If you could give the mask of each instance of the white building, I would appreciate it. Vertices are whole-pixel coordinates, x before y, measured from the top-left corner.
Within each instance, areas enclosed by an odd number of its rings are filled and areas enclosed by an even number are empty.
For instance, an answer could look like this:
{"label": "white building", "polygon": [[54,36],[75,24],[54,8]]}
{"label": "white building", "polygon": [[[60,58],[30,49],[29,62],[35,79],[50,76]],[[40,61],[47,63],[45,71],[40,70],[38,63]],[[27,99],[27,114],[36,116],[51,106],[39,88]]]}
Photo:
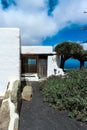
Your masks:
{"label": "white building", "polygon": [[19,79],[20,79],[20,30],[17,28],[0,28],[0,96],[3,96],[4,95],[7,88],[8,82],[12,80]]}
{"label": "white building", "polygon": [[21,63],[22,67],[22,75],[26,75],[29,76],[31,74],[37,74],[37,75],[39,78],[48,77],[52,75],[64,75],[63,71],[61,71],[63,70],[59,68],[59,61],[60,61],[57,55],[56,56],[56,52],[53,52],[53,50],[52,46],[22,46],[21,49],[21,53],[22,65]]}
{"label": "white building", "polygon": [[[21,46],[20,41],[20,30],[17,28],[0,28],[0,96],[2,96],[4,95],[7,88],[7,87],[9,81],[13,81],[17,79],[21,80],[20,79],[21,74],[25,76],[26,74],[29,78],[30,74],[32,78],[35,75],[33,74],[37,75],[37,79],[39,78],[48,77],[52,75],[62,75],[64,74],[62,70],[62,69],[59,68],[59,59],[56,54],[56,52],[53,52],[53,50],[52,46]],[[20,64],[21,62],[21,66]]]}

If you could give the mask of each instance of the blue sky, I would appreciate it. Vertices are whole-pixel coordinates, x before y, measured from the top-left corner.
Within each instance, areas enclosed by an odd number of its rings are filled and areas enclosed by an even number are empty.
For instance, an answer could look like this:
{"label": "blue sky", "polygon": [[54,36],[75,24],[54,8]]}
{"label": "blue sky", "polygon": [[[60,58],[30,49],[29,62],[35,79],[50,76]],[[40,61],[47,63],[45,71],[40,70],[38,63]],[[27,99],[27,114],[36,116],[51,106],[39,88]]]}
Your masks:
{"label": "blue sky", "polygon": [[[87,14],[83,12],[86,11],[87,11],[87,0],[30,0],[0,0],[0,27],[19,27],[21,30],[21,37],[22,45],[54,45],[63,41],[67,41],[68,40],[77,42],[81,42],[87,40],[87,31],[82,30],[82,27],[87,26]],[[86,44],[83,44],[85,47],[86,49]]]}
{"label": "blue sky", "polygon": [[[21,32],[21,41],[22,45],[49,45],[55,46],[55,44],[58,44],[64,41],[72,41],[82,43],[80,42],[87,41],[87,30],[83,30],[84,27],[87,27],[87,13],[85,13],[83,12],[85,11],[87,12],[87,0],[0,0],[0,27],[16,27],[20,28]],[[84,49],[87,49],[87,43],[85,43],[81,45],[83,45]]]}
{"label": "blue sky", "polygon": [[[87,30],[82,30],[84,29],[80,26],[76,25],[71,25],[70,27],[66,27],[57,33],[56,32],[56,36],[55,34],[54,36],[50,38],[51,37],[47,37],[43,42],[43,45],[49,45],[49,43],[54,46],[55,44],[60,43],[65,41],[69,41],[78,42],[83,44],[83,46],[85,44],[86,46],[86,43],[84,43],[84,44],[82,43],[86,41],[87,41]],[[86,26],[87,26],[87,25],[83,25]]]}

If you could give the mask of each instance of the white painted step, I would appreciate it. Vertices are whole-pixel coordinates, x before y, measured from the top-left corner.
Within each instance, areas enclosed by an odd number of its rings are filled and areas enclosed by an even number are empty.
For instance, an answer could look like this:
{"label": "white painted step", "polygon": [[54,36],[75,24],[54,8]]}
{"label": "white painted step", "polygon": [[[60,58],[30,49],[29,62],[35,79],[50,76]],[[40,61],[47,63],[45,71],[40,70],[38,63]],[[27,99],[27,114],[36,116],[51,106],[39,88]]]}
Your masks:
{"label": "white painted step", "polygon": [[27,74],[22,74],[22,76],[21,80],[22,80],[26,79],[24,80],[34,81],[38,81],[39,80],[38,77],[37,73],[32,73],[34,74],[30,73],[25,73]]}

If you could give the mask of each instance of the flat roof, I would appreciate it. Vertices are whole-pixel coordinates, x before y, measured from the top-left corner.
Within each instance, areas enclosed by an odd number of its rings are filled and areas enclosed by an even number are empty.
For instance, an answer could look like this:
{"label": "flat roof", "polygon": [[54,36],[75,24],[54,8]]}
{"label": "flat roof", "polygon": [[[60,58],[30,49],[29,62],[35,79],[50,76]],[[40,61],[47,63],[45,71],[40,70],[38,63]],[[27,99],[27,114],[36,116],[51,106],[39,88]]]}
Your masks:
{"label": "flat roof", "polygon": [[21,46],[21,54],[54,54],[53,49],[53,47],[51,46]]}

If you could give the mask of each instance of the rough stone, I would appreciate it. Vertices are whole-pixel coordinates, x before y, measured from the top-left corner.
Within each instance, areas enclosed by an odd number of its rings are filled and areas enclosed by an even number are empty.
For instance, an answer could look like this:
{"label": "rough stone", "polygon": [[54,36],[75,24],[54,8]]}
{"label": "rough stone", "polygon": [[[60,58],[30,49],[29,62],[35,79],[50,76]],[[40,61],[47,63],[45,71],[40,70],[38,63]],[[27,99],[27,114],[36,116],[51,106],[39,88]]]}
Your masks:
{"label": "rough stone", "polygon": [[[19,120],[19,114],[21,107],[21,87],[20,82],[21,81],[17,80],[13,82],[11,87],[10,85],[10,81],[9,83],[4,97],[3,100],[0,110],[0,130],[7,130],[9,129],[14,130],[18,130]],[[10,123],[13,122],[13,125]],[[14,119],[14,123],[13,121]],[[17,116],[14,116],[15,115]]]}
{"label": "rough stone", "polygon": [[[21,85],[19,80],[17,80],[13,82],[12,91],[11,89],[11,94],[10,98],[12,103],[14,104],[15,110],[13,113],[13,114],[17,114],[18,115],[18,117],[16,117],[14,121],[14,130],[18,130],[19,118],[18,119],[19,116],[21,107]],[[12,119],[11,118],[11,120],[12,120]],[[10,124],[9,125],[10,127]],[[13,129],[12,128],[12,130],[13,130]]]}
{"label": "rough stone", "polygon": [[6,90],[5,97],[4,95],[4,100],[9,98],[11,94],[10,90]]}
{"label": "rough stone", "polygon": [[32,87],[30,86],[25,86],[23,89],[22,95],[22,99],[27,100],[25,101],[30,101],[32,98]]}
{"label": "rough stone", "polygon": [[19,124],[19,118],[16,118],[14,122],[14,130],[18,130]]}
{"label": "rough stone", "polygon": [[20,106],[21,102],[21,86],[19,80],[16,80],[13,84],[12,90],[11,93],[11,100],[14,104],[15,105],[15,109],[18,113],[20,110],[21,104]]}
{"label": "rough stone", "polygon": [[1,112],[9,111],[10,110],[9,105],[9,104],[8,100],[4,100],[2,103],[1,110]]}
{"label": "rough stone", "polygon": [[0,130],[7,130],[9,125],[10,117],[10,110],[8,100],[4,102],[3,101],[0,111]]}
{"label": "rough stone", "polygon": [[1,97],[0,95],[0,107],[1,107],[3,99],[2,95]]}
{"label": "rough stone", "polygon": [[14,104],[15,103],[17,102],[18,94],[19,85],[19,81],[17,79],[13,84],[13,85],[11,93],[11,100]]}

